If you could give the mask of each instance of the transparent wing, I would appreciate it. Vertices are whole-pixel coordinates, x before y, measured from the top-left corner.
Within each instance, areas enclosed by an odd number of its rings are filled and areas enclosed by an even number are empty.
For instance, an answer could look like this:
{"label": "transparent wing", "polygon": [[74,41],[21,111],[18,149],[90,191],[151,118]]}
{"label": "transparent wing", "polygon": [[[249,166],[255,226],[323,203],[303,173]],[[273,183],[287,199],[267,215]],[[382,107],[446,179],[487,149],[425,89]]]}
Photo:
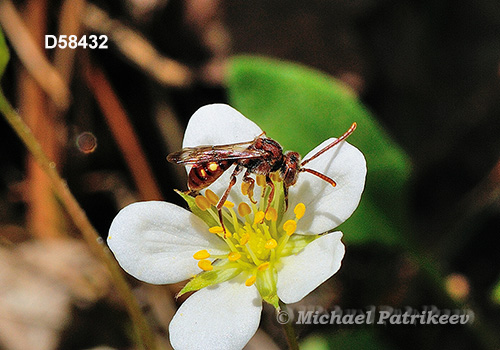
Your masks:
{"label": "transparent wing", "polygon": [[265,153],[263,150],[252,149],[248,148],[256,141],[252,141],[225,145],[205,146],[191,147],[185,148],[180,151],[169,154],[167,158],[169,162],[180,164],[192,164],[216,161],[234,160],[245,159],[250,159],[262,157]]}

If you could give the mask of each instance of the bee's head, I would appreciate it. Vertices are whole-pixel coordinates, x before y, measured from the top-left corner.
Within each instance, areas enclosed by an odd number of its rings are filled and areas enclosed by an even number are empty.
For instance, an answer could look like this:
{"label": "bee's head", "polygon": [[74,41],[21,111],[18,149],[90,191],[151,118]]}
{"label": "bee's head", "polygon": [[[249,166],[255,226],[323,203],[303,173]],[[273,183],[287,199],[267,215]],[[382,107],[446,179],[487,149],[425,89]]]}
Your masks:
{"label": "bee's head", "polygon": [[301,158],[299,154],[296,152],[291,151],[287,151],[284,155],[284,160],[283,165],[280,171],[284,184],[287,188],[294,185],[297,181],[298,175],[300,171]]}

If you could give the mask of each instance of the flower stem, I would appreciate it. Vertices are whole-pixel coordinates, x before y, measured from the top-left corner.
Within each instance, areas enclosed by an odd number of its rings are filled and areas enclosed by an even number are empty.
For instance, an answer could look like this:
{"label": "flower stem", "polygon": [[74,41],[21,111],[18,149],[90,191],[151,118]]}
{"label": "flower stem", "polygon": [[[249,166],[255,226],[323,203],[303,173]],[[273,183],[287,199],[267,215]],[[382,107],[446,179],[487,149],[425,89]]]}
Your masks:
{"label": "flower stem", "polygon": [[[297,341],[297,337],[294,329],[293,327],[292,320],[291,318],[286,322],[282,323],[287,340],[289,347],[290,350],[299,350],[299,346]],[[282,311],[283,312],[287,313],[289,315],[286,304],[279,300],[279,305]]]}
{"label": "flower stem", "polygon": [[110,272],[118,293],[120,294],[127,308],[136,331],[140,345],[144,349],[155,349],[154,336],[141,311],[140,307],[122,273],[116,261],[100,236],[93,226],[64,181],[56,170],[56,164],[50,160],[43,150],[31,131],[7,100],[0,88],[0,111],[22,141],[50,179],[52,188],[76,226],[81,232],[84,239],[92,250],[107,267]]}

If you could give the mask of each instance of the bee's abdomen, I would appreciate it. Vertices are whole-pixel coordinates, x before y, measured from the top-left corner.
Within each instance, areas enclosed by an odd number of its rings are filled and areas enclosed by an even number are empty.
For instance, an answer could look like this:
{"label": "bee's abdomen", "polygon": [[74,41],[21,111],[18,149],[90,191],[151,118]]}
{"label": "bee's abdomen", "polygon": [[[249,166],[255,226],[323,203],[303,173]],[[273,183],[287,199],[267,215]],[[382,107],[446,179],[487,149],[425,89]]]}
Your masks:
{"label": "bee's abdomen", "polygon": [[220,161],[218,162],[211,162],[195,164],[191,169],[189,173],[188,180],[188,186],[190,190],[197,191],[201,190],[209,186],[221,176],[233,163],[229,161]]}

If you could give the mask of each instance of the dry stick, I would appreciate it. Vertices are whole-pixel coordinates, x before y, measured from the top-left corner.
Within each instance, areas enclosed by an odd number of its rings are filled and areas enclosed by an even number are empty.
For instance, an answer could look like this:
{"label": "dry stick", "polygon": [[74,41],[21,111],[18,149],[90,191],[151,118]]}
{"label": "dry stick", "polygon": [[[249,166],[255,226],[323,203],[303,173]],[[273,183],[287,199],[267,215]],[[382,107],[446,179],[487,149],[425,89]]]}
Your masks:
{"label": "dry stick", "polygon": [[116,261],[94,227],[93,227],[85,213],[78,203],[65,182],[56,170],[56,164],[49,159],[28,127],[6,99],[2,91],[0,89],[0,111],[18,135],[39,164],[50,178],[53,189],[56,194],[77,228],[81,231],[83,237],[93,251],[106,265],[112,276],[116,289],[123,299],[127,308],[138,336],[140,345],[145,349],[154,349],[156,348],[153,334],[143,315],[139,306]]}
{"label": "dry stick", "polygon": [[84,76],[87,83],[98,103],[102,111],[116,141],[121,149],[141,196],[145,200],[150,200],[155,199],[160,201],[163,197],[144,154],[133,128],[125,111],[104,74],[99,68],[86,63]]}
{"label": "dry stick", "polygon": [[88,3],[83,21],[89,29],[108,36],[123,54],[128,59],[153,78],[162,85],[178,87],[186,87],[193,83],[193,74],[188,67],[170,58],[161,55],[143,36],[116,20],[109,17],[108,14],[95,5],[89,4]]}
{"label": "dry stick", "polygon": [[[65,0],[62,5],[59,17],[59,22],[58,35],[75,35],[80,38],[82,23],[82,17],[86,4],[85,0]],[[63,80],[68,84],[71,82],[73,67],[77,50],[73,49],[61,49],[57,46],[53,61],[55,67],[60,73]]]}
{"label": "dry stick", "polygon": [[32,37],[14,6],[10,0],[0,0],[0,24],[3,28],[7,37],[15,50],[19,58],[30,74],[54,103],[59,110],[66,110],[70,102],[70,92],[68,87],[57,71],[44,56],[35,41]]}
{"label": "dry stick", "polygon": [[[65,134],[65,128],[55,117],[53,111],[54,107],[35,80],[26,69],[19,69],[18,103],[27,123],[33,131],[36,137],[49,157],[58,163],[61,158],[61,146],[65,141],[61,140]],[[67,231],[67,223],[57,199],[52,192],[49,178],[32,157],[27,156],[27,165],[26,188],[29,193],[28,200],[27,223],[31,233],[38,238],[52,238],[65,236]],[[37,49],[41,50],[47,21],[47,0],[28,0],[25,5],[23,16],[24,24]],[[25,64],[29,65],[33,57],[27,57]]]}

